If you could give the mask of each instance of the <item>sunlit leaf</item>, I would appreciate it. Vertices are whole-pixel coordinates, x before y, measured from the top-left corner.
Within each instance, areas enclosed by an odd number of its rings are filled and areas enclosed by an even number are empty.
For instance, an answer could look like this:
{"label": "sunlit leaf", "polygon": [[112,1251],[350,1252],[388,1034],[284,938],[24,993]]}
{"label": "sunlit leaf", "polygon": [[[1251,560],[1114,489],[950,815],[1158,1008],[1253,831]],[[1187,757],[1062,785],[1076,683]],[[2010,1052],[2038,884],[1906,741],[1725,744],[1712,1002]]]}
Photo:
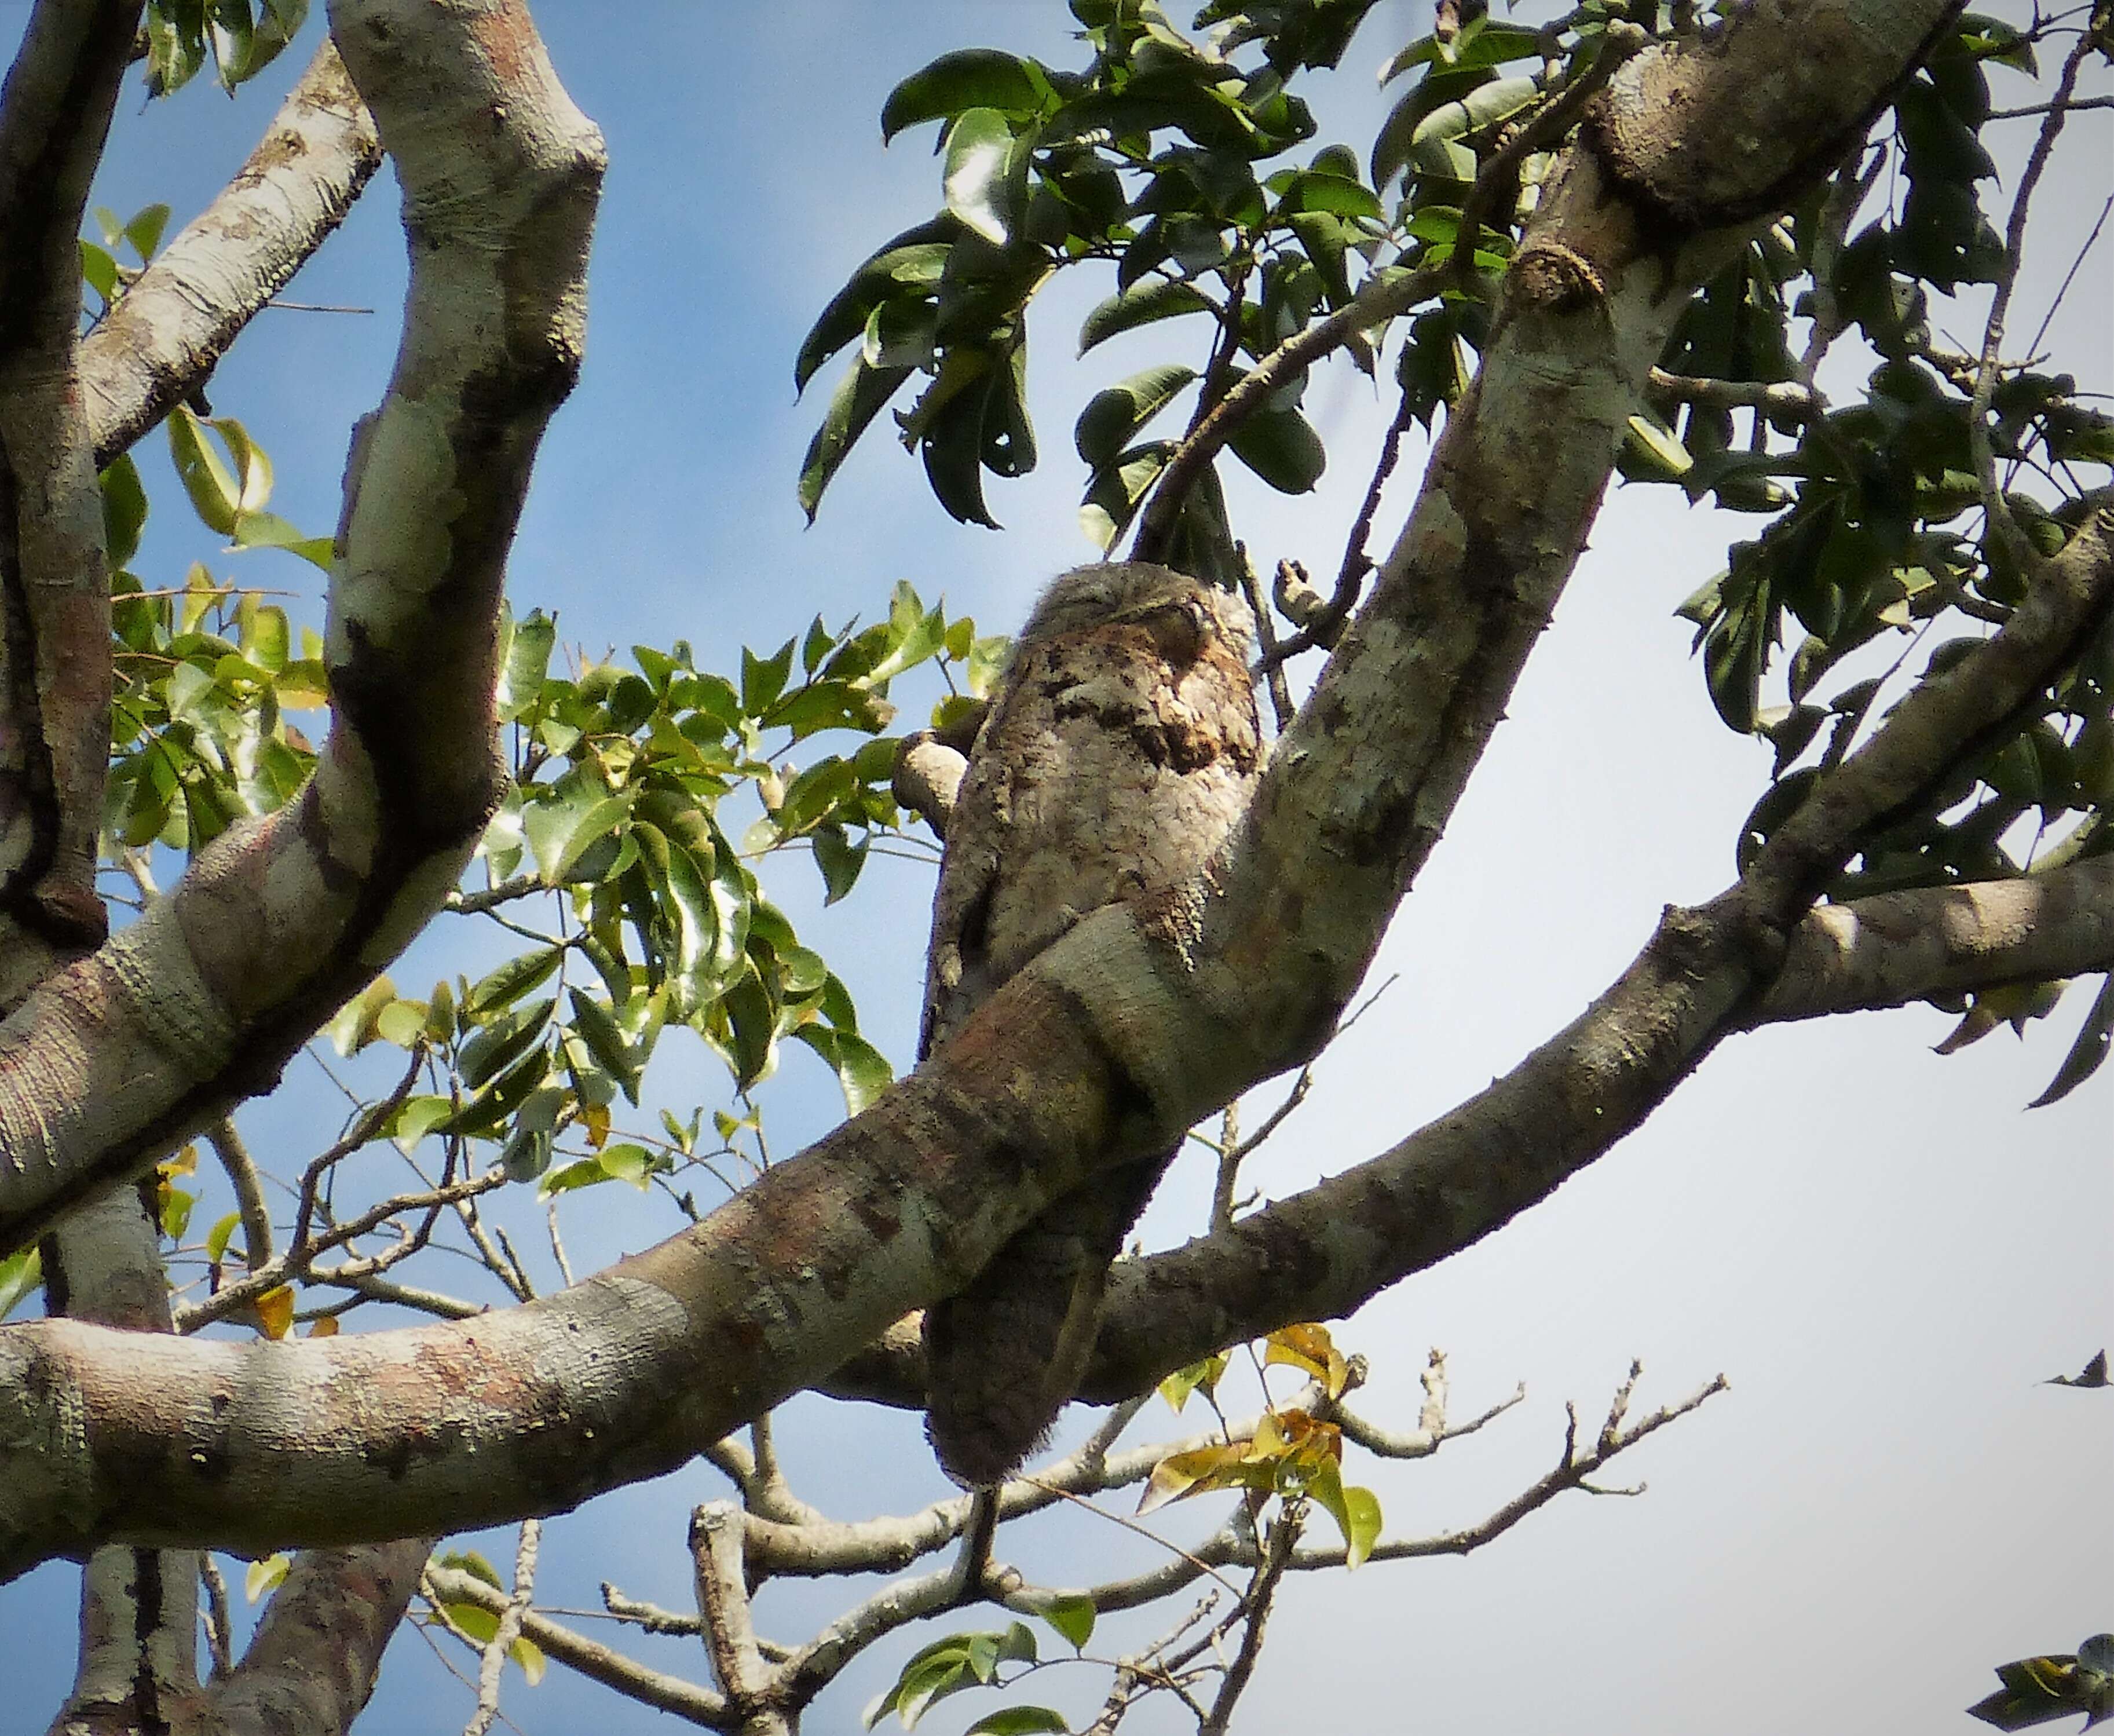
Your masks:
{"label": "sunlit leaf", "polygon": [[284,1552],[279,1552],[251,1563],[245,1575],[245,1588],[247,1602],[254,1604],[283,1583],[291,1565],[291,1555]]}

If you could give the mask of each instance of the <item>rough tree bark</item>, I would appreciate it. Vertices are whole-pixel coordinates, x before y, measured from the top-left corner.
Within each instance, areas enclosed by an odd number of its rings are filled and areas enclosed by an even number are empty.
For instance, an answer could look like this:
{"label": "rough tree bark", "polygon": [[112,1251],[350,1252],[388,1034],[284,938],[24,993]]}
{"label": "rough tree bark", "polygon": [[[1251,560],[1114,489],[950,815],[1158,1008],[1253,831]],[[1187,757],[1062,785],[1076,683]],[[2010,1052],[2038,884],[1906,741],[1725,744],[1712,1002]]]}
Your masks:
{"label": "rough tree bark", "polygon": [[[0,107],[0,1253],[43,1234],[56,1318],[0,1332],[0,1578],[56,1555],[87,1561],[81,1674],[53,1730],[342,1731],[365,1703],[382,1652],[420,1582],[510,1619],[556,1656],[702,1725],[782,1731],[869,1623],[948,1608],[963,1589],[950,1569],[844,1617],[794,1656],[766,1659],[748,1624],[745,1573],[831,1573],[963,1533],[968,1503],[903,1521],[821,1528],[743,1488],[746,1509],[703,1509],[693,1537],[706,1640],[725,1694],[651,1673],[428,1558],[432,1532],[554,1510],[680,1464],[805,1385],[914,1406],[924,1391],[916,1333],[901,1320],[1094,1169],[1145,1152],[1325,1041],[1457,801],[1585,546],[1622,433],[1683,303],[1740,243],[1828,170],[1956,8],[1937,0],[1769,0],[1720,33],[1629,57],[1590,108],[1510,272],[1499,322],[1375,589],[1280,747],[1230,859],[1167,921],[1103,912],[1007,987],[929,1069],[686,1233],[542,1303],[413,1331],[278,1343],[172,1339],[149,1224],[128,1180],[272,1080],[295,1047],[422,928],[455,885],[499,790],[492,694],[501,570],[541,431],[579,364],[585,250],[602,163],[599,137],[561,90],[517,0],[337,0],[327,44],[226,195],[176,240],[86,344],[77,344],[74,239],[138,6],[42,3]],[[2114,965],[2114,859],[2086,860],[2025,879],[1815,906],[1818,887],[1890,818],[1926,797],[2114,611],[2114,511],[2090,514],[2001,633],[1915,695],[1828,776],[1722,895],[1666,919],[1628,971],[1507,1077],[1368,1162],[1173,1252],[1119,1267],[1082,1396],[1114,1403],[1216,1347],[1293,1321],[1338,1314],[1487,1234],[1613,1147],[1726,1037],[1757,1026]],[[94,473],[188,392],[356,198],[386,148],[396,160],[414,269],[403,349],[385,402],[354,434],[330,599],[333,725],[310,787],[281,813],[224,839],[137,926],[108,940],[93,877],[108,727],[108,620]],[[244,1660],[202,1684],[192,1663],[197,1548],[307,1546]],[[1162,1597],[1206,1564],[1252,1560],[1230,1532],[1103,1605]],[[1472,1548],[1468,1533],[1391,1545],[1398,1555]],[[1004,1515],[1057,1497],[1014,1486]]]}
{"label": "rough tree bark", "polygon": [[[819,1381],[1096,1166],[1151,1150],[1239,1089],[1311,1054],[1340,1013],[1400,895],[1437,839],[1571,570],[1601,498],[1618,435],[1681,303],[1755,222],[1819,176],[1950,12],[1947,6],[1784,4],[1756,8],[1709,40],[1639,54],[1600,98],[1523,245],[1479,382],[1448,428],[1381,580],[1281,748],[1231,862],[1169,932],[1103,912],[999,995],[939,1062],[693,1229],[547,1302],[455,1324],[331,1341],[156,1344],[70,1320],[11,1330],[0,1346],[0,1568],[102,1545],[345,1543],[554,1510],[680,1462],[794,1389]],[[13,1243],[245,1095],[438,906],[492,799],[490,676],[498,572],[538,429],[577,362],[579,267],[600,151],[543,66],[515,7],[396,8],[375,2],[334,14],[341,47],[407,186],[416,267],[405,347],[388,400],[355,441],[329,647],[341,707],[313,786],[287,813],[215,848],[145,922],[40,987],[0,1033],[0,1225]],[[1898,999],[1919,981],[2006,980],[2034,951],[2017,932],[1967,926],[1942,957],[1895,960],[1850,988],[1842,923],[1873,958],[1906,907],[1807,917],[1818,881],[2020,700],[2110,606],[2114,571],[2103,515],[2043,574],[2016,621],[1846,762],[1727,894],[1667,923],[1622,980],[1506,1080],[1380,1159],[1123,1278],[1092,1382],[1108,1392],[1261,1326],[1342,1308],[1499,1225],[1634,1126],[1724,1034],[1759,1019]],[[2103,886],[2067,882],[2080,955],[2104,957]],[[414,26],[439,17],[466,24],[447,56]],[[1983,914],[2020,895],[1994,887],[1965,895]]]}

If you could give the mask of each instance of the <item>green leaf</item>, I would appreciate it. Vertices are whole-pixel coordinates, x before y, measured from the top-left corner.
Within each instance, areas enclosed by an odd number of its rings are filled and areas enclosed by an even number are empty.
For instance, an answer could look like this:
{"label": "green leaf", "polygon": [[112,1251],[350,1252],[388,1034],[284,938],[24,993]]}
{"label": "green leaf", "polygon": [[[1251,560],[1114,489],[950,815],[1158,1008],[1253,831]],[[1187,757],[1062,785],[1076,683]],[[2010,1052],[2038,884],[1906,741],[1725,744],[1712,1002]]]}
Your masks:
{"label": "green leaf", "polygon": [[867,841],[851,841],[842,825],[831,822],[817,827],[810,836],[813,855],[826,887],[826,905],[840,901],[853,889],[867,858],[869,849]]}
{"label": "green leaf", "polygon": [[628,1100],[636,1106],[643,1061],[633,1051],[610,1008],[575,987],[569,992],[574,1026],[602,1066],[618,1081]]}
{"label": "green leaf", "polygon": [[423,1002],[398,999],[380,1010],[374,1024],[377,1037],[406,1051],[414,1047],[424,1035],[428,1010]]}
{"label": "green leaf", "polygon": [[561,800],[529,803],[521,814],[524,833],[545,884],[555,887],[564,884],[588,849],[623,822],[630,813],[631,796],[609,795],[589,777],[580,776],[566,789]]}
{"label": "green leaf", "polygon": [[347,1001],[324,1028],[324,1032],[340,1056],[349,1056],[364,1048],[375,1038],[375,1023],[381,1010],[396,998],[396,992],[388,976],[378,976]]}
{"label": "green leaf", "polygon": [[458,1055],[458,1068],[465,1085],[475,1090],[501,1075],[541,1042],[555,1005],[555,997],[547,997],[482,1025],[463,1045]]}
{"label": "green leaf", "polygon": [[1092,475],[1079,511],[1081,526],[1091,540],[1104,551],[1110,549],[1129,524],[1144,496],[1165,465],[1169,442],[1148,442],[1124,451]]}
{"label": "green leaf", "polygon": [[78,244],[81,277],[107,306],[116,300],[119,293],[119,273],[116,259],[107,249],[83,239]]}
{"label": "green leaf", "polygon": [[1187,282],[1149,276],[1100,302],[1087,316],[1081,326],[1078,350],[1081,355],[1114,336],[1159,321],[1212,309],[1210,300]]}
{"label": "green leaf", "polygon": [[282,607],[265,604],[254,593],[244,594],[237,607],[238,640],[243,656],[257,666],[275,673],[285,666],[290,650],[291,634],[287,615]]}
{"label": "green leaf", "polygon": [[[981,387],[954,392],[923,418],[919,450],[928,483],[939,503],[958,522],[999,529],[986,506],[982,491],[985,416],[989,398],[988,378]],[[948,368],[969,357],[959,347],[949,355]],[[940,379],[927,397],[935,397],[948,377],[945,368]]]}
{"label": "green leaf", "polygon": [[1352,175],[1319,172],[1311,170],[1297,173],[1280,199],[1280,209],[1288,215],[1294,212],[1325,213],[1340,217],[1383,220],[1385,213],[1378,195]]}
{"label": "green leaf", "polygon": [[100,479],[108,562],[113,574],[124,569],[137,552],[141,531],[148,515],[148,503],[135,464],[128,454],[121,454],[103,471]]}
{"label": "green leaf", "polygon": [[513,622],[505,658],[497,700],[504,713],[517,717],[533,707],[542,692],[556,639],[555,620],[538,608],[524,619]]}
{"label": "green leaf", "polygon": [[875,368],[861,357],[856,359],[835,391],[823,422],[812,440],[804,457],[797,488],[798,502],[812,523],[826,489],[854,443],[913,370],[907,367]]}
{"label": "green leaf", "polygon": [[34,1245],[0,1260],[0,1320],[4,1320],[26,1295],[40,1286],[42,1280],[40,1252]]}
{"label": "green leaf", "polygon": [[226,463],[205,439],[203,422],[187,407],[180,404],[172,408],[167,420],[171,453],[180,478],[198,515],[209,529],[223,536],[231,533],[243,502],[243,488]]}
{"label": "green leaf", "polygon": [[162,202],[144,206],[126,223],[122,231],[123,238],[130,243],[143,262],[149,261],[158,249],[170,216],[171,206]]}
{"label": "green leaf", "polygon": [[946,53],[900,82],[885,100],[880,121],[885,142],[908,127],[931,120],[948,118],[978,108],[1022,114],[1035,112],[1052,91],[1047,74],[1039,63],[1000,50],[973,48]]}
{"label": "green leaf", "polygon": [[1382,1516],[1377,1498],[1370,1490],[1360,1486],[1343,1485],[1338,1468],[1332,1463],[1324,1466],[1308,1482],[1307,1492],[1334,1517],[1346,1541],[1346,1569],[1354,1570],[1368,1560],[1382,1528]]}
{"label": "green leaf", "polygon": [[955,118],[947,134],[944,186],[946,208],[970,230],[1000,246],[1011,240],[1017,218],[1016,157],[1023,149],[1005,116],[992,108],[968,109]]}
{"label": "green leaf", "polygon": [[893,1070],[885,1056],[855,1033],[815,1023],[800,1025],[794,1033],[830,1065],[836,1074],[844,1097],[848,1115],[858,1115],[893,1083]]}
{"label": "green leaf", "polygon": [[1326,451],[1318,435],[1298,410],[1288,410],[1253,415],[1233,433],[1229,442],[1235,455],[1257,476],[1280,493],[1296,494],[1311,491],[1325,469]]}
{"label": "green leaf", "polygon": [[987,1715],[968,1728],[963,1736],[1041,1736],[1041,1733],[1055,1733],[1055,1736],[1064,1736],[1071,1728],[1063,1716],[1054,1710],[1041,1706],[1023,1706],[1002,1709]]}
{"label": "green leaf", "polygon": [[408,1151],[452,1115],[455,1108],[450,1097],[423,1094],[409,1097],[391,1118],[385,1131],[402,1149]]}
{"label": "green leaf", "polygon": [[245,1587],[246,1600],[253,1604],[268,1593],[277,1589],[284,1581],[291,1565],[291,1555],[285,1552],[279,1552],[252,1562],[245,1573]]}
{"label": "green leaf", "polygon": [[1054,1597],[1041,1612],[1042,1618],[1078,1651],[1082,1651],[1091,1638],[1098,1614],[1091,1597],[1082,1595],[1068,1595]]}
{"label": "green leaf", "polygon": [[241,1223],[240,1211],[227,1213],[216,1222],[208,1231],[204,1241],[205,1255],[210,1263],[218,1263],[224,1258],[228,1244],[234,1230]]}
{"label": "green leaf", "polygon": [[2045,1106],[2061,1099],[2091,1077],[2107,1060],[2111,1048],[2114,1048],[2114,973],[2107,976],[2071,1049],[2048,1088],[2029,1106]]}
{"label": "green leaf", "polygon": [[1212,1395],[1229,1361],[1229,1354],[1222,1351],[1174,1372],[1161,1381],[1157,1390],[1174,1412],[1180,1413],[1192,1393],[1201,1390],[1208,1396]]}
{"label": "green leaf", "polygon": [[960,222],[949,213],[899,233],[865,261],[826,306],[803,340],[794,366],[796,390],[802,390],[824,362],[862,334],[875,307],[889,300],[925,298],[938,287],[954,244],[962,233]]}
{"label": "green leaf", "polygon": [[1160,364],[1142,371],[1096,394],[1082,411],[1075,428],[1075,445],[1082,459],[1098,470],[1128,444],[1137,432],[1152,419],[1198,377],[1196,369],[1178,364]]}
{"label": "green leaf", "polygon": [[1621,457],[1622,474],[1633,480],[1663,482],[1677,479],[1694,468],[1694,460],[1674,433],[1647,412],[1629,416]]}

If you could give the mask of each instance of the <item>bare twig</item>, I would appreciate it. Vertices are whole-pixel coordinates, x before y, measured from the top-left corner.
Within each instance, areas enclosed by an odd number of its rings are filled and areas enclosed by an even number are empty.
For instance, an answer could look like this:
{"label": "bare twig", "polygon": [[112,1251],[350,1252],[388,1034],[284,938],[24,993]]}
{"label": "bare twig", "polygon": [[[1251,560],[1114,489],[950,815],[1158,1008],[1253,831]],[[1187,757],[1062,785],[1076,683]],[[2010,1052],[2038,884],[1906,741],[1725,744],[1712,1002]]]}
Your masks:
{"label": "bare twig", "polygon": [[1260,655],[1257,667],[1265,679],[1276,730],[1281,735],[1297,712],[1283,669],[1284,658],[1279,653],[1274,621],[1257,576],[1243,547],[1241,551],[1242,589],[1254,621]]}
{"label": "bare twig", "polygon": [[1250,1681],[1261,1651],[1270,1606],[1304,1524],[1304,1503],[1288,1503],[1271,1523],[1262,1561],[1256,1569],[1240,1612],[1244,1622],[1241,1646],[1227,1672],[1207,1717],[1200,1726],[1199,1736],[1224,1736],[1237,1702]]}
{"label": "bare twig", "polygon": [[745,1514],[735,1503],[721,1500],[701,1505],[693,1515],[689,1537],[705,1647],[734,1719],[744,1736],[791,1736],[794,1725],[777,1702],[780,1672],[771,1668],[761,1654],[753,1628],[744,1559]]}
{"label": "bare twig", "polygon": [[637,1624],[647,1633],[685,1637],[700,1635],[702,1631],[702,1619],[698,1615],[669,1610],[651,1603],[627,1597],[608,1582],[602,1582],[599,1588],[606,1611],[612,1619]]}
{"label": "bare twig", "polygon": [[2064,123],[2082,62],[2093,48],[2093,32],[2083,33],[2065,59],[2054,96],[2023,172],[2007,224],[2005,264],[1996,284],[1982,345],[1969,419],[1970,451],[1990,537],[2005,547],[2016,566],[2029,570],[2038,557],[2015,520],[1998,483],[1988,421],[1998,374],[1997,359],[2021,263],[2029,204]]}
{"label": "bare twig", "polygon": [[1748,382],[1672,374],[1654,366],[1649,375],[1651,392],[1669,398],[1713,409],[1755,409],[1772,418],[1805,421],[1822,414],[1825,407],[1818,392],[1808,383],[1799,382]]}
{"label": "bare twig", "polygon": [[[1280,561],[1277,570],[1273,593],[1281,611],[1297,623],[1297,631],[1265,649],[1262,660],[1265,668],[1274,668],[1302,652],[1316,648],[1334,648],[1357,599],[1364,575],[1372,564],[1360,552],[1355,561],[1348,552],[1333,596],[1325,601],[1307,581],[1305,572],[1295,561]],[[1363,547],[1354,534],[1355,546]],[[1376,504],[1377,493],[1368,497]]]}
{"label": "bare twig", "polygon": [[484,1736],[498,1715],[500,1685],[504,1664],[509,1651],[521,1636],[524,1621],[533,1601],[534,1573],[540,1541],[541,1521],[529,1518],[520,1526],[515,1561],[514,1589],[500,1615],[496,1631],[483,1647],[478,1673],[477,1709],[464,1729],[464,1736]]}
{"label": "bare twig", "polygon": [[259,1170],[230,1117],[223,1117],[207,1130],[206,1138],[226,1173],[237,1202],[245,1236],[245,1264],[252,1272],[272,1260],[273,1253],[272,1222]]}
{"label": "bare twig", "polygon": [[479,890],[452,891],[445,901],[444,909],[461,913],[488,913],[505,904],[551,890],[538,874],[522,874]]}
{"label": "bare twig", "polygon": [[[724,1729],[728,1721],[726,1704],[721,1696],[700,1685],[652,1669],[532,1610],[523,1615],[521,1633],[549,1657],[626,1697],[708,1729]],[[426,1596],[439,1610],[445,1603],[469,1604],[499,1615],[510,1602],[506,1593],[469,1572],[437,1565],[428,1566],[423,1583]]]}
{"label": "bare twig", "polygon": [[560,1231],[556,1200],[555,1197],[547,1205],[546,1215],[547,1230],[554,1260],[564,1285],[570,1288],[575,1281]]}
{"label": "bare twig", "polygon": [[[1813,288],[1812,326],[1799,368],[1799,381],[1806,387],[1813,415],[1824,408],[1817,392],[1817,374],[1827,352],[1846,326],[1834,290],[1834,275],[1849,226],[1890,158],[1885,153],[1876,153],[1862,174],[1851,172],[1865,146],[1865,135],[1860,132],[1833,178],[1819,213],[1817,231],[1810,253]],[[1654,386],[1659,384],[1659,370],[1654,369]]]}
{"label": "bare twig", "polygon": [[233,1668],[231,1614],[225,1578],[210,1550],[200,1550],[199,1556],[199,1577],[206,1595],[204,1623],[212,1679],[225,1678]]}
{"label": "bare twig", "polygon": [[[229,1317],[280,1285],[314,1278],[318,1281],[346,1282],[351,1274],[346,1267],[326,1273],[316,1271],[314,1262],[322,1255],[366,1235],[387,1222],[414,1212],[462,1202],[506,1184],[505,1172],[495,1170],[478,1177],[417,1193],[392,1196],[358,1215],[306,1239],[176,1315],[176,1331],[188,1333],[212,1321]],[[415,1231],[408,1233],[392,1256],[373,1256],[368,1269],[379,1270],[417,1251],[423,1239]]]}

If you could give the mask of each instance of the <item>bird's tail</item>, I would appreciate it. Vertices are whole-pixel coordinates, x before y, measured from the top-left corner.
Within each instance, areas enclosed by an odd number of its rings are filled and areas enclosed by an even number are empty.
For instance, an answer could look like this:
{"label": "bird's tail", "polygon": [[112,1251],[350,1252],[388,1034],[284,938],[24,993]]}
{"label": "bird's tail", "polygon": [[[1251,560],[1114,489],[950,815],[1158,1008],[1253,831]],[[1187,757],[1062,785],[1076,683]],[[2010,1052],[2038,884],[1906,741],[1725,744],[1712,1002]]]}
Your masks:
{"label": "bird's tail", "polygon": [[963,1291],[927,1309],[923,1332],[928,1372],[928,1436],[943,1468],[958,1482],[972,1488],[1000,1482],[1042,1444],[1062,1407],[1077,1388],[1092,1349],[1108,1270],[1174,1153],[1113,1169],[1054,1202],[1008,1242]]}

